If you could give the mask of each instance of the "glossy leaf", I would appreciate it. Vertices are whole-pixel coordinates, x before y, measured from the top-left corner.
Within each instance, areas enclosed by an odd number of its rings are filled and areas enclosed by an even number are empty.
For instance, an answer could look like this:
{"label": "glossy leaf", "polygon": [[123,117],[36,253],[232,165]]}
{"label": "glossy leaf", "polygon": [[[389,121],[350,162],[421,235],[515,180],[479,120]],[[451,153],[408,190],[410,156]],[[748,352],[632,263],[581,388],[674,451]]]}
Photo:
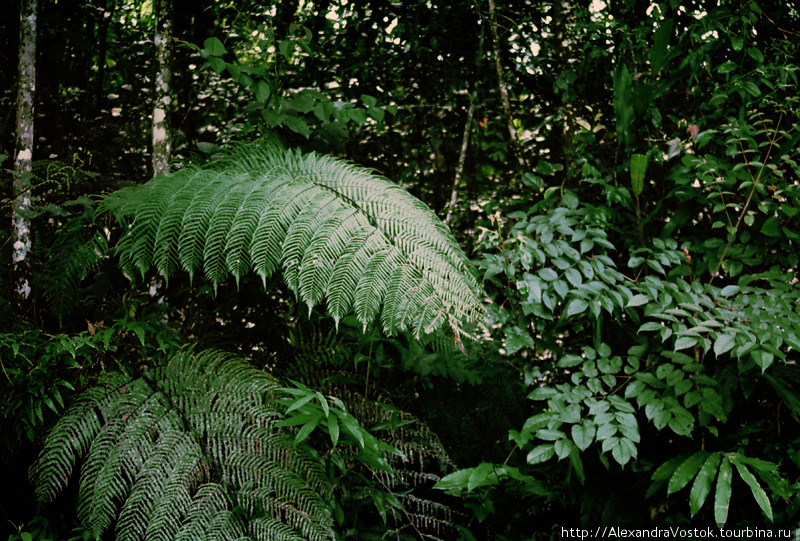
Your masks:
{"label": "glossy leaf", "polygon": [[731,461],[736,467],[739,474],[742,479],[749,487],[753,496],[764,514],[769,521],[773,521],[773,514],[770,500],[768,496],[756,479],[746,466],[738,460],[732,459]]}
{"label": "glossy leaf", "polygon": [[675,471],[670,479],[668,486],[668,495],[680,490],[686,486],[695,476],[709,455],[709,453],[703,451],[699,451],[685,460]]}
{"label": "glossy leaf", "polygon": [[711,489],[721,458],[720,453],[712,453],[706,460],[698,472],[692,487],[690,495],[690,505],[691,515],[694,516],[700,509],[704,503]]}
{"label": "glossy leaf", "polygon": [[727,521],[728,512],[731,494],[732,473],[732,469],[730,461],[727,457],[723,457],[720,465],[717,479],[715,495],[714,512],[715,520],[719,528],[722,528]]}

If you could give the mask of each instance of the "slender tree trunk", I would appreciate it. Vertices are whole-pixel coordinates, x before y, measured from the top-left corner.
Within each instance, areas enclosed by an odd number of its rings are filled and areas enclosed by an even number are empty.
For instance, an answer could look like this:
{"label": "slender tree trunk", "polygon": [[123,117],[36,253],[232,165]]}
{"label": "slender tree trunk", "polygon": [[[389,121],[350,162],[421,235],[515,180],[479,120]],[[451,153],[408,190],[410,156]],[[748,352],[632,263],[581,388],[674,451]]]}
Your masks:
{"label": "slender tree trunk", "polygon": [[95,80],[95,84],[93,100],[93,115],[97,116],[99,111],[104,105],[105,99],[104,88],[104,84],[106,69],[106,59],[108,48],[108,32],[110,23],[116,8],[116,2],[113,0],[106,2],[105,8],[101,15],[101,20],[98,25],[96,40],[99,45],[97,69],[97,74]]}
{"label": "slender tree trunk", "polygon": [[32,161],[34,138],[34,115],[37,0],[21,0],[20,21],[19,76],[17,100],[17,120],[16,124],[14,198],[12,205],[12,222],[14,235],[13,254],[15,289],[18,301],[22,302],[28,298],[30,293],[30,285],[25,267],[26,259],[31,248],[31,233],[29,215],[32,202],[31,187]]}
{"label": "slender tree trunk", "polygon": [[[450,201],[448,207],[448,211],[444,222],[448,225],[450,225],[454,208],[456,204],[458,196],[458,187],[462,177],[472,128],[475,105],[477,98],[479,77],[476,77],[473,89],[470,95],[470,99],[467,114],[459,159],[454,178]],[[481,28],[478,49],[475,62],[476,66],[476,72],[479,73],[480,69],[480,64],[483,53],[484,32],[485,24]]]}
{"label": "slender tree trunk", "polygon": [[153,112],[153,140],[152,167],[154,176],[167,172],[171,153],[169,131],[170,95],[170,81],[171,77],[170,64],[170,58],[172,34],[172,0],[156,0],[155,5],[156,28],[154,40],[156,49],[155,101]]}
{"label": "slender tree trunk", "polygon": [[497,29],[497,20],[494,0],[488,0],[490,21],[489,19],[492,35],[492,41],[493,53],[498,80],[498,85],[510,140],[510,145],[520,167],[524,170],[525,164],[519,146],[518,135],[514,126],[510,103],[504,79],[500,56],[499,40]]}

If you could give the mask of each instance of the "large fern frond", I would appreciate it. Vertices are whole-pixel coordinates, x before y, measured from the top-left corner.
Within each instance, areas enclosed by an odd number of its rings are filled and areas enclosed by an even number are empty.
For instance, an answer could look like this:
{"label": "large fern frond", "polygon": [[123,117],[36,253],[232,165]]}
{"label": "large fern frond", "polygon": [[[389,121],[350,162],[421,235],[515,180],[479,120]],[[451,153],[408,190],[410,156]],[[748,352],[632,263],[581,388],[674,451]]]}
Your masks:
{"label": "large fern frond", "polygon": [[385,330],[391,334],[403,329],[412,329],[417,335],[447,322],[458,331],[469,321],[481,318],[480,289],[466,258],[446,226],[427,207],[401,187],[362,168],[328,157],[308,155],[253,144],[238,146],[203,168],[188,167],[135,188],[126,189],[107,198],[104,205],[122,221],[131,223],[118,247],[123,267],[128,273],[144,273],[153,266],[167,278],[181,267],[191,275],[201,272],[215,285],[231,274],[237,280],[250,269],[266,280],[276,269],[282,269],[286,283],[309,308],[327,298],[328,309],[337,322],[352,310],[365,325],[379,316]]}
{"label": "large fern frond", "polygon": [[319,462],[304,454],[276,425],[282,418],[273,406],[273,394],[278,386],[272,377],[218,351],[197,354],[187,351],[175,355],[165,367],[148,370],[140,377],[130,378],[119,373],[107,375],[100,385],[87,391],[62,418],[46,439],[44,451],[31,471],[40,503],[53,499],[65,486],[77,462],[84,457],[80,481],[78,515],[85,526],[98,536],[115,524],[118,540],[231,539],[246,537],[253,539],[318,540],[328,537],[332,523],[330,512],[323,499],[331,492]]}

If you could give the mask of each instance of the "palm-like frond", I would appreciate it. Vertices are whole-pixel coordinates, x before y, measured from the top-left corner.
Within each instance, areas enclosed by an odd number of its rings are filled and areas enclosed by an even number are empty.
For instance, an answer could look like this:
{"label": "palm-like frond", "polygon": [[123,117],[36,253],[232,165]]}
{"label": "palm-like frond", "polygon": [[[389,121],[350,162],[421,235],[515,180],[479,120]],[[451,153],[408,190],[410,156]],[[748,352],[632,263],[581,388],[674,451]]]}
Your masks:
{"label": "palm-like frond", "polygon": [[181,267],[191,275],[202,271],[214,285],[231,275],[237,280],[250,269],[265,279],[281,267],[287,284],[309,308],[327,298],[329,312],[338,321],[353,310],[365,326],[379,315],[384,328],[389,333],[411,328],[417,335],[447,322],[458,331],[466,321],[478,319],[482,313],[479,287],[465,257],[446,226],[427,207],[401,187],[362,168],[331,158],[253,145],[241,145],[203,168],[191,167],[110,196],[103,205],[123,221],[133,218],[127,233],[117,247],[126,273],[144,273],[153,266],[167,278]]}
{"label": "palm-like frond", "polygon": [[165,367],[146,371],[141,377],[130,378],[118,373],[108,375],[99,385],[86,392],[64,415],[47,438],[43,452],[31,471],[40,503],[51,499],[63,489],[77,462],[85,456],[81,474],[78,516],[97,536],[115,524],[117,540],[231,539],[246,537],[253,539],[318,540],[326,538],[331,527],[330,513],[323,499],[331,492],[319,463],[304,454],[275,424],[282,419],[273,406],[272,395],[278,386],[272,377],[218,351],[196,354],[186,351],[175,355]]}

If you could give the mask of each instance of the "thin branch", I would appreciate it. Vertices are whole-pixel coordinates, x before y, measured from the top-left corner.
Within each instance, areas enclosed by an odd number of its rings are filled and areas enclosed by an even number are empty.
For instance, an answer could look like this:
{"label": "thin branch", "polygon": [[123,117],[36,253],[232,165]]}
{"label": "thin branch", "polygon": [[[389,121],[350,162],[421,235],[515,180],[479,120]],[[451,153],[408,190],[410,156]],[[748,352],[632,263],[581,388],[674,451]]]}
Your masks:
{"label": "thin branch", "polygon": [[[753,184],[744,207],[741,212],[733,231],[729,236],[728,241],[716,267],[709,281],[710,285],[717,275],[727,253],[745,215],[755,190],[761,179],[761,177],[768,161],[772,150],[775,145],[778,135],[778,130],[783,116],[782,113],[779,117],[777,125],[770,140],[770,144],[765,158],[756,178],[753,180]],[[743,146],[742,153],[746,162],[747,158]],[[752,180],[752,174],[750,176]]]}

